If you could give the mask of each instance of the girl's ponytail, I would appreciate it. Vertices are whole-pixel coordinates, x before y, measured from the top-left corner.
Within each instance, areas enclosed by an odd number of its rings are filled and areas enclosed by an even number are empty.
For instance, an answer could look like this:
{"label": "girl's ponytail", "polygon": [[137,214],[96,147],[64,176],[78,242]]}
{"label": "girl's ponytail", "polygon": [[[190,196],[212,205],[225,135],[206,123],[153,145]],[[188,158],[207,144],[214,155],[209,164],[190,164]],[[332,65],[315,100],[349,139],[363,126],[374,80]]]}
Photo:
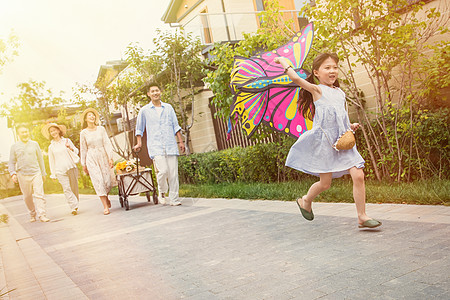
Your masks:
{"label": "girl's ponytail", "polygon": [[[299,95],[298,110],[302,115],[305,119],[313,120],[315,113],[315,107],[313,99],[312,94],[304,89],[301,89]],[[313,84],[316,84],[316,77],[314,74],[314,70],[318,70],[322,64],[326,59],[331,58],[338,64],[339,60],[338,56],[334,53],[322,53],[315,58],[312,64],[312,70],[310,75],[305,80]],[[336,79],[333,86],[339,87],[339,81]]]}
{"label": "girl's ponytail", "polygon": [[[306,120],[307,119],[313,120],[313,118],[315,114],[315,106],[313,100],[312,94],[308,91],[304,89],[301,89],[299,94],[298,109],[298,110]],[[311,82],[309,83],[315,84],[315,76],[312,72],[306,79],[306,81]]]}

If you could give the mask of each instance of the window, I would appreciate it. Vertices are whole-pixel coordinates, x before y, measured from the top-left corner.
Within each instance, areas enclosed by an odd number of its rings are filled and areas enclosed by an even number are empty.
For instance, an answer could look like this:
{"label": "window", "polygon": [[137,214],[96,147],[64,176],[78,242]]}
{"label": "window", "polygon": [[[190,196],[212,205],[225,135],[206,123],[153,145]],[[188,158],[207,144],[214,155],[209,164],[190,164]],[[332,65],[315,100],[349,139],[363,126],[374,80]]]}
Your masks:
{"label": "window", "polygon": [[257,11],[264,11],[265,9],[264,4],[264,0],[255,0],[256,7]]}
{"label": "window", "polygon": [[203,14],[201,16],[201,20],[203,31],[204,44],[212,44],[213,42],[211,32],[211,27],[209,21],[209,16],[205,14],[207,14],[207,10],[206,8],[199,13]]}

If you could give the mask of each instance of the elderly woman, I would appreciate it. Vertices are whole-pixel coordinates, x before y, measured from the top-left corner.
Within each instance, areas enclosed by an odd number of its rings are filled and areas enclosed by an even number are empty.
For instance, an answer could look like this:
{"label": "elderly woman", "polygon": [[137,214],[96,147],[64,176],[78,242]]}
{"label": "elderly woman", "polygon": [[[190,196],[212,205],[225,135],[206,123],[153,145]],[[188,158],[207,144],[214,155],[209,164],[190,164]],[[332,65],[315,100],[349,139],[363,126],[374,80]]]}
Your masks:
{"label": "elderly woman", "polygon": [[99,196],[104,208],[104,215],[110,214],[111,201],[107,198],[112,186],[111,177],[111,168],[113,167],[112,150],[112,145],[109,139],[105,128],[99,125],[99,113],[94,108],[87,108],[81,115],[80,121],[81,119],[83,129],[80,134],[81,163],[83,167],[84,172],[89,175],[97,195]]}
{"label": "elderly woman", "polygon": [[49,161],[50,169],[51,173],[50,178],[54,179],[58,179],[63,189],[65,197],[69,205],[73,215],[77,215],[79,203],[78,178],[78,170],[76,165],[79,161],[78,154],[78,150],[74,145],[70,139],[62,137],[66,134],[66,127],[63,125],[59,125],[55,123],[47,123],[42,129],[42,133],[47,139],[51,139],[51,143],[48,149]]}

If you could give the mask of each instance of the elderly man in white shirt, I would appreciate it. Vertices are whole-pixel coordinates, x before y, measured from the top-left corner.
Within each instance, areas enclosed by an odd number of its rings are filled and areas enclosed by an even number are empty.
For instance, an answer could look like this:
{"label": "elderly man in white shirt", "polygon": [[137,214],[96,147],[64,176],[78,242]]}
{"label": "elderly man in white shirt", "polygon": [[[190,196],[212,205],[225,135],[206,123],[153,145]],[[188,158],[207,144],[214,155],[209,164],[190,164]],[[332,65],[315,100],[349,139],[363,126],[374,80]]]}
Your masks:
{"label": "elderly man in white shirt", "polygon": [[46,201],[44,197],[44,193],[43,182],[46,176],[45,167],[41,150],[37,142],[30,140],[30,133],[27,127],[21,125],[17,127],[17,133],[20,140],[11,146],[9,165],[9,170],[11,177],[14,182],[19,184],[25,202],[30,214],[30,222],[36,222],[36,214],[38,214],[40,222],[50,222],[46,215]]}

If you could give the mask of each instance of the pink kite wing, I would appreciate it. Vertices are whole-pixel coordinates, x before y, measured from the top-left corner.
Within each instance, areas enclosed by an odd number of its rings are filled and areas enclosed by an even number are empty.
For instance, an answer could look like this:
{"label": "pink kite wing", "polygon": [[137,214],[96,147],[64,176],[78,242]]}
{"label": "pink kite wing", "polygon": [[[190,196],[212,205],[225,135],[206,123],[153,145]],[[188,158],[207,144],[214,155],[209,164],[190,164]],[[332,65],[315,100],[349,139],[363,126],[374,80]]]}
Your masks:
{"label": "pink kite wing", "polygon": [[301,67],[311,47],[313,38],[313,24],[309,23],[302,31],[298,33],[286,44],[272,51],[264,52],[249,58],[236,56],[231,74],[230,86],[234,99],[234,103],[231,107],[231,115],[237,114],[241,116],[243,127],[249,138],[254,133],[258,125],[262,122],[273,129],[297,138],[304,132],[312,127],[312,122],[305,120],[297,111],[297,101],[300,88],[285,74],[281,65],[274,62],[275,57],[285,57],[300,77],[306,78],[307,74]]}
{"label": "pink kite wing", "polygon": [[297,138],[306,131],[312,128],[312,121],[303,117],[299,112],[297,108],[297,103],[298,95],[301,89],[298,87],[294,88],[290,87],[274,87],[269,90],[269,95],[268,104],[263,119],[263,123],[272,129],[286,134],[295,138]]}

